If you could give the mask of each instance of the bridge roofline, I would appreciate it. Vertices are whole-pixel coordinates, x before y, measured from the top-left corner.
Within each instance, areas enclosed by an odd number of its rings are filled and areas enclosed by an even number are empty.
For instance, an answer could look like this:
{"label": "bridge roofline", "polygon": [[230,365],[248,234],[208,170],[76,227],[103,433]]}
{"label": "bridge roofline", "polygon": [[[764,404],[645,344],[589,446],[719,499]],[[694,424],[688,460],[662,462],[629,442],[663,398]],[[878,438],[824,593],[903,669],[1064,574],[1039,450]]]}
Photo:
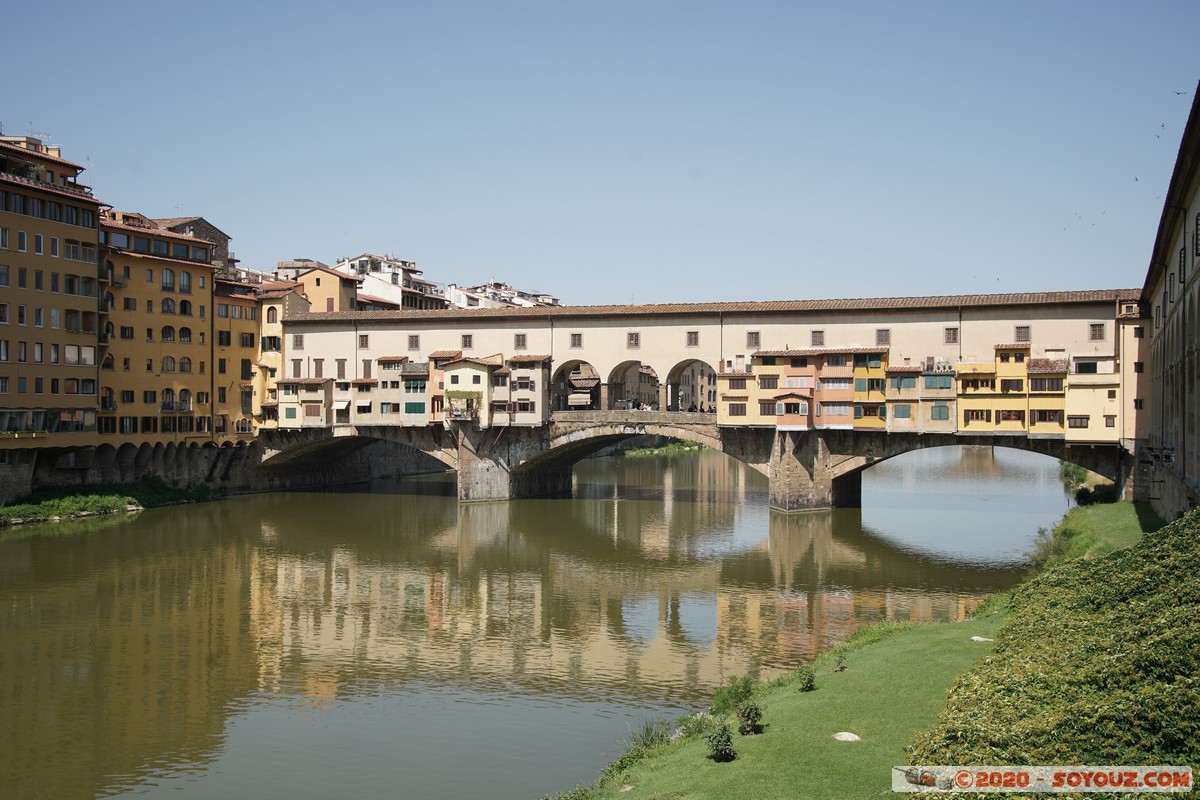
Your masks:
{"label": "bridge roofline", "polygon": [[286,321],[292,323],[339,325],[348,321],[368,322],[415,321],[443,322],[448,321],[527,319],[577,319],[627,317],[632,315],[655,316],[698,316],[718,314],[766,315],[784,313],[852,313],[872,311],[919,311],[932,309],[1022,307],[1042,305],[1073,305],[1135,301],[1141,297],[1142,288],[1020,293],[799,300],[739,301],[703,303],[531,307],[525,308],[313,312],[290,315]]}

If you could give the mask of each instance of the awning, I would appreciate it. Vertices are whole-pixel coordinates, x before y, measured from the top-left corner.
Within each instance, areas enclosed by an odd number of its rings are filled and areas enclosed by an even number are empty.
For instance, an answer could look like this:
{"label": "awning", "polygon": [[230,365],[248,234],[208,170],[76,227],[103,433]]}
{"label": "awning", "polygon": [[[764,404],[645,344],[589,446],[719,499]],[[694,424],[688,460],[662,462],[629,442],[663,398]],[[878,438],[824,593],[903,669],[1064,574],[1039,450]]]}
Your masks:
{"label": "awning", "polygon": [[587,394],[579,395],[581,394],[571,394],[568,399],[568,404],[572,406],[590,406],[592,402],[591,396]]}
{"label": "awning", "polygon": [[351,401],[345,400],[347,401],[338,401],[334,403],[334,409],[337,411],[348,410]]}

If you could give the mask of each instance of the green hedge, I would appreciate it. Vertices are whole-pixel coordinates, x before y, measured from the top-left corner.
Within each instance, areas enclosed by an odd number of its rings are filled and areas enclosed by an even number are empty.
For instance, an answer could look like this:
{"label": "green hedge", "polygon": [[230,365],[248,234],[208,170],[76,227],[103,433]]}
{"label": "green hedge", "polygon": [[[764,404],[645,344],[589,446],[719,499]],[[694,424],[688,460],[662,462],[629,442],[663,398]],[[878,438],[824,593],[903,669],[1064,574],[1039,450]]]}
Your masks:
{"label": "green hedge", "polygon": [[1098,559],[1073,561],[1045,573],[1012,591],[1012,611],[997,637],[994,653],[958,680],[934,729],[918,737],[912,749],[913,764],[1036,765],[1200,765],[1200,569],[1200,512],[1194,512],[1155,533],[1146,534],[1137,545]]}

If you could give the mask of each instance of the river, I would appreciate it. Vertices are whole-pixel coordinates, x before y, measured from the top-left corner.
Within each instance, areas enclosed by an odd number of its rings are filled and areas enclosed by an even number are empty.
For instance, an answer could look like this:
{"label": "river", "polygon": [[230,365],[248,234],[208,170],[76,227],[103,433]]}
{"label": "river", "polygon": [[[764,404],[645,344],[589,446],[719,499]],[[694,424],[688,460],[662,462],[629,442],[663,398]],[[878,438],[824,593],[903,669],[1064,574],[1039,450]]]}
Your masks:
{"label": "river", "polygon": [[3,532],[0,546],[0,798],[208,798],[447,797],[534,798],[592,780],[623,748],[619,741],[640,718],[675,718],[696,707],[732,674],[768,677],[826,649],[860,626],[882,619],[955,620],[970,612],[984,595],[1018,583],[1036,530],[1053,525],[1068,508],[1055,461],[1018,451],[948,447],[912,453],[877,465],[864,474],[863,508],[784,515],[767,509],[767,479],[719,453],[591,459],[575,467],[573,498],[458,505],[452,475],[421,476],[377,483],[369,491],[260,495]]}

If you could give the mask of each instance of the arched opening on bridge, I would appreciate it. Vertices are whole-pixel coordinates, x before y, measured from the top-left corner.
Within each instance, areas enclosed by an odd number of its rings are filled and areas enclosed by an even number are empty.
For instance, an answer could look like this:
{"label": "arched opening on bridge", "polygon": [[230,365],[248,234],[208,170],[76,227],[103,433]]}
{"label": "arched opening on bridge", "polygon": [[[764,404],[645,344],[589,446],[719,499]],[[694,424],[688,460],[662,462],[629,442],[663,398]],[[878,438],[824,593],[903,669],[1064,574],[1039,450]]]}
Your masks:
{"label": "arched opening on bridge", "polygon": [[680,362],[669,372],[667,380],[660,388],[660,405],[663,410],[707,413],[716,411],[716,385],[717,371],[713,366],[699,359],[693,359]]}
{"label": "arched opening on bridge", "polygon": [[601,375],[591,363],[581,360],[569,360],[558,367],[551,381],[551,408],[558,411],[577,410],[598,410],[604,408],[604,397],[607,393],[607,386],[602,386]]}
{"label": "arched opening on bridge", "polygon": [[659,377],[653,368],[638,361],[625,361],[615,367],[610,373],[606,382],[607,396],[606,408],[625,410],[659,410]]}

